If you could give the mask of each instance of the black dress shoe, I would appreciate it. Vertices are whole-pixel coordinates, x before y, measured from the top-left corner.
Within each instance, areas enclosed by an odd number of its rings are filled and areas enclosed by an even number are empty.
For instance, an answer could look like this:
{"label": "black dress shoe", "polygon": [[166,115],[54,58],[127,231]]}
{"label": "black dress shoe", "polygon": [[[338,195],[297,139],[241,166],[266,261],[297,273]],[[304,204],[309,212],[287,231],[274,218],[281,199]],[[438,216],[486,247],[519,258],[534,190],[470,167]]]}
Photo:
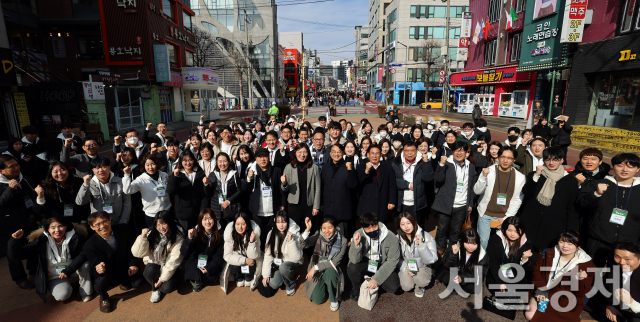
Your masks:
{"label": "black dress shoe", "polygon": [[350,299],[356,302],[359,300],[359,289],[360,289],[359,287],[357,288],[352,289],[350,295]]}
{"label": "black dress shoe", "polygon": [[35,286],[27,280],[28,281],[23,281],[25,282],[21,285],[17,284],[21,289],[28,290],[33,289]]}
{"label": "black dress shoe", "polygon": [[110,299],[104,299],[100,298],[100,305],[99,307],[101,312],[106,313],[110,313],[112,310],[111,304],[109,300]]}
{"label": "black dress shoe", "polygon": [[132,289],[130,286],[127,286],[123,284],[120,284],[119,286],[120,290],[124,291],[128,291]]}

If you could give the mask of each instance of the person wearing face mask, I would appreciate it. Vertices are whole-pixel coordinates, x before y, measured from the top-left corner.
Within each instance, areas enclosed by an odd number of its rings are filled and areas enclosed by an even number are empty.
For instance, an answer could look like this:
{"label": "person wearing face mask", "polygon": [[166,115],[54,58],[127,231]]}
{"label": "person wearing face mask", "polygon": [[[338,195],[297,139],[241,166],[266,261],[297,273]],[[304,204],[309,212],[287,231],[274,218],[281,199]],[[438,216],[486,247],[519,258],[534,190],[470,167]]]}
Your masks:
{"label": "person wearing face mask", "polygon": [[404,138],[401,134],[398,133],[391,136],[392,147],[394,155],[397,157],[401,154],[403,146]]}
{"label": "person wearing face mask", "polygon": [[223,152],[217,155],[215,163],[215,168],[207,177],[203,178],[204,187],[207,198],[210,200],[210,205],[206,206],[211,208],[216,217],[216,221],[223,227],[234,218],[235,214],[239,211],[242,194],[240,177],[236,170],[235,165],[231,162],[230,157]]}
{"label": "person wearing face mask", "polygon": [[[460,288],[466,292],[478,296],[481,294],[475,294],[475,286],[480,284],[486,275],[488,270],[489,262],[485,249],[480,246],[479,236],[473,228],[463,231],[457,244],[453,244],[447,249],[442,258],[442,265],[437,278],[442,283],[449,287],[449,283],[454,283],[459,284]],[[481,266],[480,278],[476,278],[476,266]],[[454,276],[453,268],[457,269]]]}
{"label": "person wearing face mask", "polygon": [[397,188],[398,212],[409,212],[419,223],[423,223],[428,217],[427,191],[429,187],[433,187],[433,168],[429,162],[429,156],[421,154],[417,149],[417,143],[410,140],[405,142],[403,150],[399,157],[396,158],[392,164],[395,175],[396,184]]}
{"label": "person wearing face mask", "polygon": [[141,141],[139,139],[139,134],[136,130],[132,129],[127,131],[125,135],[125,140],[123,143],[121,135],[114,138],[113,151],[114,156],[121,152],[126,147],[130,147],[134,149],[137,159],[139,160],[147,154],[149,153],[149,147]]}
{"label": "person wearing face mask", "polygon": [[96,138],[92,137],[86,137],[83,148],[86,153],[70,156],[70,152],[73,139],[70,138],[65,140],[65,144],[60,155],[60,161],[69,167],[75,168],[75,175],[80,178],[82,178],[88,174],[90,174],[92,169],[91,165],[91,161],[96,158],[105,158],[102,156],[98,155],[99,144]]}
{"label": "person wearing face mask", "polygon": [[533,259],[529,260],[533,254],[532,249],[533,245],[527,239],[522,221],[517,217],[508,217],[504,221],[501,227],[490,238],[487,246],[485,247],[489,264],[488,273],[486,277],[486,285],[488,290],[495,296],[499,292],[516,291],[516,288],[510,288],[510,285],[516,285],[519,283],[526,283],[528,279],[524,278],[516,281],[516,269],[510,266],[518,265],[524,269],[526,275],[530,275],[533,270],[535,264]]}
{"label": "person wearing face mask", "polygon": [[150,229],[144,228],[131,248],[132,255],[137,258],[142,258],[145,266],[143,273],[144,278],[151,284],[152,291],[150,302],[157,303],[160,301],[162,294],[168,294],[176,290],[179,284],[180,278],[180,266],[183,260],[181,252],[181,247],[185,236],[183,231],[172,214],[167,211],[161,211],[155,216],[153,224]]}
{"label": "person wearing face mask", "polygon": [[618,322],[624,321],[635,322],[640,321],[640,274],[634,272],[640,267],[640,246],[637,242],[625,241],[618,241],[613,244],[613,259],[615,263],[611,269],[604,278],[608,281],[621,280],[617,286],[612,283],[604,283],[609,295],[601,298],[600,304],[604,308],[606,317],[611,321]]}
{"label": "person wearing face mask", "polygon": [[13,234],[8,246],[9,250],[8,257],[14,260],[23,260],[34,256],[38,257],[38,267],[36,279],[36,292],[46,304],[47,292],[51,293],[55,300],[61,302],[67,300],[73,292],[69,279],[72,275],[77,275],[79,279],[79,292],[84,302],[90,301],[93,291],[90,266],[83,251],[88,229],[79,225],[74,225],[64,217],[55,215],[46,220],[43,227],[29,234],[27,239],[22,238],[25,232],[21,229]]}
{"label": "person wearing face mask", "polygon": [[585,249],[593,258],[594,263],[598,267],[603,267],[606,260],[611,264],[612,244],[617,240],[623,240],[636,241],[640,239],[640,178],[635,177],[640,170],[640,157],[630,153],[625,153],[614,156],[612,160],[614,176],[607,176],[603,179],[592,181],[580,190],[577,202],[579,209],[591,209],[587,214],[591,217],[587,224],[589,236]]}
{"label": "person wearing face mask", "polygon": [[380,287],[390,294],[394,294],[400,286],[399,276],[397,272],[397,267],[401,258],[401,254],[398,237],[392,232],[380,221],[375,213],[368,212],[361,215],[359,221],[362,228],[355,233],[352,239],[349,251],[349,262],[347,268],[347,272],[353,287],[350,296],[353,301],[357,302],[359,298],[360,286],[364,282],[364,276],[370,276],[369,285],[371,289]]}
{"label": "person wearing face mask", "polygon": [[216,216],[210,208],[205,208],[200,211],[196,227],[188,231],[188,238],[184,239],[180,250],[185,262],[185,280],[189,281],[194,292],[198,292],[202,290],[203,286],[210,285],[218,281],[221,270],[224,264],[223,255],[224,250],[222,236]]}
{"label": "person wearing face mask", "polygon": [[459,141],[464,142],[475,148],[473,150],[477,150],[477,134],[475,134],[474,129],[473,123],[464,123],[461,130],[460,135],[457,136],[456,141]]}
{"label": "person wearing face mask", "polygon": [[507,140],[502,144],[505,146],[511,146],[515,148],[517,150],[521,145],[525,145],[526,144],[522,144],[522,137],[520,137],[521,130],[517,127],[510,127],[507,132],[508,134]]}
{"label": "person wearing face mask", "polygon": [[141,160],[145,172],[134,180],[131,175],[131,167],[127,167],[123,171],[125,175],[122,180],[123,182],[123,192],[126,194],[133,194],[140,191],[142,199],[143,210],[145,214],[145,220],[147,227],[151,227],[154,222],[155,215],[159,212],[171,209],[171,200],[167,191],[168,179],[168,174],[160,170],[160,161],[156,156],[149,154]]}
{"label": "person wearing face mask", "polygon": [[543,155],[544,165],[538,166],[535,171],[528,174],[526,183],[522,190],[525,197],[523,205],[520,209],[520,216],[528,230],[528,237],[534,245],[534,250],[539,251],[554,245],[555,238],[562,232],[568,230],[577,230],[579,226],[578,214],[575,210],[575,203],[578,193],[578,183],[575,178],[568,176],[561,164],[565,156],[561,149],[553,147],[544,150]]}
{"label": "person wearing face mask", "polygon": [[87,174],[83,179],[83,184],[78,190],[75,200],[75,204],[80,205],[90,204],[90,213],[94,213],[99,211],[103,211],[109,214],[113,225],[129,222],[132,210],[132,196],[124,193],[123,184],[123,179],[110,171],[110,160],[105,158],[95,159],[91,162],[93,176]]}
{"label": "person wearing face mask", "polygon": [[450,124],[448,120],[440,120],[440,125],[438,129],[431,137],[431,139],[434,145],[434,147],[440,147],[444,142],[445,144],[446,135],[450,128]]}
{"label": "person wearing face mask", "polygon": [[50,167],[47,177],[42,183],[42,185],[35,188],[38,195],[34,206],[34,210],[45,218],[49,218],[53,216],[60,216],[76,223],[82,223],[86,227],[87,222],[86,219],[89,213],[89,206],[77,205],[75,201],[78,192],[83,184],[83,180],[72,176],[68,168],[61,161],[54,161]]}
{"label": "person wearing face mask", "polygon": [[341,229],[337,226],[334,218],[329,215],[324,215],[321,227],[315,234],[309,236],[312,227],[312,223],[310,219],[305,220],[306,229],[301,238],[300,245],[303,248],[309,248],[313,247],[313,254],[310,259],[306,277],[304,284],[305,294],[309,300],[319,305],[323,303],[328,299],[330,303],[330,307],[331,311],[337,311],[339,307],[339,300],[344,290],[340,282],[343,273],[340,267],[341,262],[347,250],[349,240],[343,235]]}
{"label": "person wearing face mask", "polygon": [[345,138],[341,135],[342,131],[342,127],[339,122],[332,121],[330,122],[329,123],[328,130],[328,134],[325,138],[324,146],[325,145],[342,144],[346,143],[347,139]]}
{"label": "person wearing face mask", "polygon": [[357,212],[360,214],[369,212],[379,214],[378,217],[382,222],[386,222],[389,216],[389,211],[394,209],[397,203],[398,194],[397,189],[396,176],[393,167],[387,163],[381,161],[381,151],[380,147],[376,145],[372,145],[369,149],[369,161],[363,166],[357,168],[360,193],[360,198],[358,203]]}
{"label": "person wearing face mask", "polygon": [[479,137],[484,136],[486,140],[484,141],[488,142],[491,142],[491,133],[489,129],[487,128],[487,124],[486,120],[482,119],[477,119],[479,120],[475,121],[475,126],[474,130],[475,134]]}
{"label": "person wearing face mask", "polygon": [[276,214],[274,226],[267,235],[264,254],[264,258],[261,269],[263,278],[262,283],[264,287],[269,287],[276,290],[284,283],[286,288],[286,295],[291,296],[295,295],[296,277],[296,273],[304,261],[302,249],[300,242],[300,227],[294,221],[290,219],[286,211],[282,210]]}
{"label": "person wearing face mask", "polygon": [[200,210],[209,206],[210,202],[210,196],[206,194],[204,186],[206,183],[204,171],[200,169],[194,156],[191,152],[187,150],[180,156],[179,165],[168,178],[166,193],[174,197],[175,209],[175,215],[184,232],[195,226]]}
{"label": "person wearing face mask", "polygon": [[514,163],[520,167],[519,172],[526,176],[530,173],[536,171],[537,167],[544,165],[543,158],[543,151],[547,148],[548,144],[544,139],[540,138],[534,138],[529,142],[525,142],[531,144],[525,144],[521,145],[517,148],[517,152],[518,156]]}
{"label": "person wearing face mask", "polygon": [[83,145],[83,141],[80,137],[75,135],[72,131],[73,127],[70,123],[64,123],[62,126],[61,133],[53,140],[52,145],[48,148],[50,149],[47,153],[48,157],[56,160],[59,159],[60,153],[64,145],[64,141],[69,138],[73,138],[73,142],[71,146],[70,157],[78,153],[83,153],[83,150],[81,148]]}
{"label": "person wearing face mask", "polygon": [[378,132],[379,133],[374,136],[375,142],[379,142],[383,139],[389,139],[390,137],[388,132],[387,131],[387,127],[383,124],[381,124],[378,128],[377,130]]}
{"label": "person wearing face mask", "polygon": [[424,137],[431,139],[433,135],[437,132],[435,129],[435,125],[431,123],[428,123],[424,129],[422,130]]}
{"label": "person wearing face mask", "polygon": [[446,233],[450,225],[449,246],[458,242],[458,238],[462,225],[470,212],[471,212],[475,196],[473,189],[477,179],[475,168],[467,159],[471,151],[470,146],[463,142],[455,142],[452,147],[453,154],[449,157],[442,155],[436,169],[435,178],[436,185],[439,189],[433,204],[432,209],[438,212],[438,227],[436,237],[438,251],[438,255],[442,256],[447,247],[446,240]]}
{"label": "person wearing face mask", "polygon": [[403,212],[399,214],[397,221],[398,231],[398,238],[400,243],[401,261],[399,264],[399,278],[402,289],[407,292],[414,288],[414,295],[421,299],[424,295],[425,289],[431,281],[432,273],[432,269],[431,265],[437,261],[437,255],[435,241],[431,235],[425,232],[418,224],[414,216],[407,212]]}

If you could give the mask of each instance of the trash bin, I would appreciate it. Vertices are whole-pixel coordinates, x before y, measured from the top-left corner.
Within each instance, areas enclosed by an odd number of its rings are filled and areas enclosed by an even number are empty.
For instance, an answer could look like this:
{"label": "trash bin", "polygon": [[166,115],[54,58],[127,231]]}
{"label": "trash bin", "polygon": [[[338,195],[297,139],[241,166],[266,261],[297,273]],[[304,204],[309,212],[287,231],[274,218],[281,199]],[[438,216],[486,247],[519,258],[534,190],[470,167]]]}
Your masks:
{"label": "trash bin", "polygon": [[384,105],[378,105],[378,113],[380,118],[385,118],[386,114],[386,106]]}

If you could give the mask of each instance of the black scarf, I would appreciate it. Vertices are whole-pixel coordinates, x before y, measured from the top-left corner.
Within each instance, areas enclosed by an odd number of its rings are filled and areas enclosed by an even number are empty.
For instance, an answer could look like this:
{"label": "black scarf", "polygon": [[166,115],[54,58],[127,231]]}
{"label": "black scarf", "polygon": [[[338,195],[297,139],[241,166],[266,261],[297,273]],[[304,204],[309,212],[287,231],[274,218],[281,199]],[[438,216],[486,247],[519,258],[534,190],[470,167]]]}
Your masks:
{"label": "black scarf", "polygon": [[264,171],[259,167],[261,166],[256,166],[256,176],[267,186],[271,186],[271,181],[270,174],[272,171],[270,163],[269,164],[268,162],[266,171]]}
{"label": "black scarf", "polygon": [[345,158],[345,162],[349,162],[353,163],[354,161],[354,159],[355,155],[353,156],[346,156]]}
{"label": "black scarf", "polygon": [[150,177],[156,181],[158,181],[159,177],[160,171],[157,171],[153,174],[149,174],[147,171],[147,173]]}

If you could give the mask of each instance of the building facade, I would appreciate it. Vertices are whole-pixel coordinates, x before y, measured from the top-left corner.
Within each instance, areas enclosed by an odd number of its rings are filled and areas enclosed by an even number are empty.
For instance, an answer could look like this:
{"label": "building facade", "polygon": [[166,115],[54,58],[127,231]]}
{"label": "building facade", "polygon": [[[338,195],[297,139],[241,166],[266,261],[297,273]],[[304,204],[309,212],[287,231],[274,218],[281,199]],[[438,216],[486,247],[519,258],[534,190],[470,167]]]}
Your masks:
{"label": "building facade", "polygon": [[353,75],[352,80],[353,84],[353,89],[358,92],[365,92],[367,83],[368,52],[368,48],[370,29],[368,26],[355,26],[356,50],[354,60]]}

